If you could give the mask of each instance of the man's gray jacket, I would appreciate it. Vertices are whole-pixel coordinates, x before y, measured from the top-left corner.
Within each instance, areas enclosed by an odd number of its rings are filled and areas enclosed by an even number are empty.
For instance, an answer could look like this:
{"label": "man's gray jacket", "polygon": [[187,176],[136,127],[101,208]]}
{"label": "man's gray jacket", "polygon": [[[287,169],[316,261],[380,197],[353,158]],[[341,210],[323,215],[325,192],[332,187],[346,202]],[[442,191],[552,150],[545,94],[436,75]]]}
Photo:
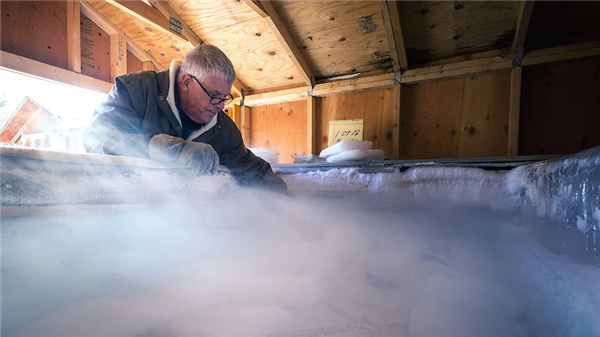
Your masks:
{"label": "man's gray jacket", "polygon": [[[163,134],[183,138],[181,119],[175,101],[175,82],[180,64],[173,62],[169,71],[160,72],[146,71],[118,77],[106,101],[96,109],[95,120],[84,134],[84,146],[88,152],[113,155],[149,158],[148,147],[150,140],[154,135]],[[219,156],[220,164],[226,166],[241,185],[250,185],[275,189],[287,189],[281,179],[273,173],[269,164],[256,156],[244,146],[240,131],[231,119],[224,112],[219,112],[211,121],[192,133],[186,140],[210,144]]]}

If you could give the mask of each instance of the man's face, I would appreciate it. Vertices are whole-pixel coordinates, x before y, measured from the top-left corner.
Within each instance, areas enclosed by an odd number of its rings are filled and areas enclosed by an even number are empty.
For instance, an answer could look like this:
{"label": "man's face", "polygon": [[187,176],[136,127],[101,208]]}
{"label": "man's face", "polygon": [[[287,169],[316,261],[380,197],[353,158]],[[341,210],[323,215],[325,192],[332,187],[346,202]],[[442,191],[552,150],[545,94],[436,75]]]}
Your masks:
{"label": "man's face", "polygon": [[[224,101],[214,106],[210,102],[210,98],[197,82],[189,74],[183,75],[179,84],[179,90],[180,106],[183,111],[189,118],[198,123],[207,123],[211,121],[215,115],[224,108]],[[215,76],[208,76],[201,82],[205,89],[214,97],[222,98],[230,93],[232,84]]]}

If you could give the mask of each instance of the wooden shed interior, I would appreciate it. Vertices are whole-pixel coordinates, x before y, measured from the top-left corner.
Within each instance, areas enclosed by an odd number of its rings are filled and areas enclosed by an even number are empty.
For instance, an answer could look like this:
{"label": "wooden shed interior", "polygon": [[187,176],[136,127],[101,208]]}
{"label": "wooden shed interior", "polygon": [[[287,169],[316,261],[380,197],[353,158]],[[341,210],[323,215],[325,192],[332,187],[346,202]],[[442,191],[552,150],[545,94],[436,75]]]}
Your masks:
{"label": "wooden shed interior", "polygon": [[240,129],[248,147],[264,147],[280,152],[280,163],[292,163],[294,155],[317,154],[328,145],[328,123],[333,120],[364,119],[364,140],[372,141],[375,148],[383,149],[387,159],[451,158],[575,153],[600,143],[600,1],[264,1],[252,0],[70,1],[1,1],[1,67],[44,78],[107,93],[115,77],[144,70],[162,71],[198,44],[212,44],[222,49],[233,62],[238,76],[232,91],[238,98],[227,110]]}

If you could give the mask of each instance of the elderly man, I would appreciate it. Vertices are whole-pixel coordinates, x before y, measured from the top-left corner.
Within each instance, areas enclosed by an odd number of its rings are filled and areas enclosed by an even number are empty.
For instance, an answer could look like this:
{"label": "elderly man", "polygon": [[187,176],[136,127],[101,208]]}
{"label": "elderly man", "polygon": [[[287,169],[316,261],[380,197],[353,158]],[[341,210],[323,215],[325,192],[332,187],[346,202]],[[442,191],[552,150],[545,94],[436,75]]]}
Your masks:
{"label": "elderly man", "polygon": [[88,152],[147,158],[154,160],[175,162],[190,167],[198,174],[214,173],[221,163],[228,168],[242,186],[251,186],[288,191],[285,183],[272,172],[270,165],[246,149],[239,130],[233,122],[221,109],[233,100],[230,91],[236,75],[231,62],[221,50],[211,45],[200,45],[185,55],[183,62],[173,61],[169,70],[160,73],[145,71],[116,78],[115,83],[106,101],[97,108],[94,121],[84,135],[84,144]]}

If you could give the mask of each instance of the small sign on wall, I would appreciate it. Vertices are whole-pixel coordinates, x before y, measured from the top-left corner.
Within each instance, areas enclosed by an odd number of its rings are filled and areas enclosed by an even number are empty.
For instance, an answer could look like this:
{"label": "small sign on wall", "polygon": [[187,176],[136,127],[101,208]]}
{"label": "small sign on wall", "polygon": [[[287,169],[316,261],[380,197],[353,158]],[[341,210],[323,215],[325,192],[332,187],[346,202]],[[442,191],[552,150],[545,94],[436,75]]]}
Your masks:
{"label": "small sign on wall", "polygon": [[328,146],[331,146],[335,144],[344,139],[352,139],[362,141],[363,139],[363,119],[356,119],[352,120],[347,120],[329,121],[329,129]]}

